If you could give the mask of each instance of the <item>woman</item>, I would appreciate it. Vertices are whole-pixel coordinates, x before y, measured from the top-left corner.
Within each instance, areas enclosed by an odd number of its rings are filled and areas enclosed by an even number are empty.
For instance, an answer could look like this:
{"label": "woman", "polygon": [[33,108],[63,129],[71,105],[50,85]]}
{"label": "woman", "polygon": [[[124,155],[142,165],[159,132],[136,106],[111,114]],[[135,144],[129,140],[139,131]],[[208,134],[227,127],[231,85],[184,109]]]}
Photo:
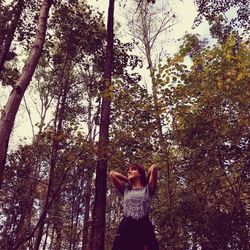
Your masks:
{"label": "woman", "polygon": [[156,165],[152,165],[149,169],[146,177],[144,167],[136,163],[128,165],[128,170],[127,177],[117,172],[113,171],[110,172],[110,177],[113,184],[123,196],[123,218],[118,228],[116,236],[114,241],[112,250],[157,250],[159,249],[152,224],[149,219],[149,215],[152,198],[157,186],[157,170]]}

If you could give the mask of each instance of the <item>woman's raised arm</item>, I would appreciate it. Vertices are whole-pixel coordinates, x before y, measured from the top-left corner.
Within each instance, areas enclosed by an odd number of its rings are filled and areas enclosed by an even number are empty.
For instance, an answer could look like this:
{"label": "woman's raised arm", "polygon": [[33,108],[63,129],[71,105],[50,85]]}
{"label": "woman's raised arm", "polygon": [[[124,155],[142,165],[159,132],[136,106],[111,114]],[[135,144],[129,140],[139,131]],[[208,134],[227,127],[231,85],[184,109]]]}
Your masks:
{"label": "woman's raised arm", "polygon": [[114,171],[110,171],[110,174],[109,175],[113,184],[118,190],[121,193],[125,192],[124,191],[124,187],[125,183],[128,183],[128,179],[127,177],[123,175],[118,172]]}
{"label": "woman's raised arm", "polygon": [[157,166],[156,164],[152,164],[148,171],[148,176],[147,174],[148,179],[148,183],[151,190],[155,190],[157,187],[157,179],[158,173]]}

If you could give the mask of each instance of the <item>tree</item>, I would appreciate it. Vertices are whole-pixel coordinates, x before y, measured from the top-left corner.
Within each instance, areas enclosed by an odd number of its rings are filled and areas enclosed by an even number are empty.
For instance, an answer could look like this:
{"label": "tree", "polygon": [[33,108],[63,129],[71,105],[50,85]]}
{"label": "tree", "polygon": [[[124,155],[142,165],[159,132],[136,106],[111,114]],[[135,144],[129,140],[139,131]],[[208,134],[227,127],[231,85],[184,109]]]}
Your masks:
{"label": "tree", "polygon": [[[164,77],[160,79],[172,84],[168,89],[167,93],[172,89],[171,99],[173,110],[173,134],[176,147],[179,152],[179,158],[176,162],[177,166],[176,173],[179,187],[177,191],[178,198],[175,208],[175,212],[178,216],[180,232],[188,231],[189,236],[183,233],[186,239],[181,241],[182,246],[190,242],[185,248],[194,247],[204,249],[247,249],[247,232],[249,225],[249,217],[248,204],[246,200],[247,180],[249,176],[248,160],[249,140],[248,118],[249,94],[246,90],[249,80],[249,49],[247,43],[243,42],[239,44],[231,35],[225,44],[218,44],[211,48],[207,47],[195,36],[189,35],[180,51],[173,60],[169,60],[169,66],[162,68]],[[192,61],[192,66],[188,69],[183,61],[188,56]]]}
{"label": "tree", "polygon": [[211,21],[217,16],[220,14],[225,13],[232,8],[235,8],[237,11],[237,18],[236,18],[231,21],[231,25],[237,27],[242,26],[247,29],[249,19],[248,10],[247,5],[248,7],[248,1],[244,0],[227,0],[219,1],[213,0],[205,1],[199,0],[195,0],[195,2],[198,7],[199,16],[197,17],[196,22],[201,22],[201,19],[203,15],[207,20]]}
{"label": "tree", "polygon": [[[55,186],[54,182],[55,182],[57,160],[58,158],[59,142],[58,137],[62,136],[63,128],[63,123],[65,119],[66,105],[67,98],[69,93],[70,83],[70,78],[69,78],[71,70],[72,66],[71,65],[71,61],[66,59],[65,61],[65,65],[63,68],[66,72],[59,72],[64,76],[61,79],[61,88],[59,89],[59,93],[58,97],[53,128],[53,137],[51,149],[50,162],[49,177],[47,191],[45,199],[43,205],[41,213],[42,215],[40,220],[35,243],[34,249],[39,249],[43,233],[43,230],[46,217],[49,203],[53,192],[53,186]],[[60,247],[60,241],[61,240],[57,239],[57,243],[59,243],[59,249]]]}
{"label": "tree", "polygon": [[102,88],[103,94],[101,106],[100,123],[100,129],[98,147],[98,155],[96,172],[95,193],[95,198],[93,214],[93,221],[92,230],[93,234],[92,241],[92,249],[100,250],[104,250],[105,228],[105,218],[106,196],[106,180],[107,172],[108,150],[109,133],[110,113],[111,97],[110,99],[111,81],[113,66],[113,52],[114,34],[113,30],[114,26],[114,8],[115,0],[110,0],[109,2],[108,18],[107,31],[107,44],[106,51],[105,66],[103,78],[102,83],[103,84]]}
{"label": "tree", "polygon": [[[211,26],[210,30],[212,36],[219,39],[223,44],[228,39],[228,35],[233,33],[238,39],[249,36],[248,28],[249,24],[249,19],[248,6],[249,4],[247,0],[225,0],[221,1],[211,0],[207,1],[199,0],[194,0],[198,8],[198,15],[195,20],[195,26],[199,25],[202,21],[203,17],[208,21]],[[232,17],[227,13],[230,11],[236,11],[236,16]]]}
{"label": "tree", "polygon": [[52,2],[51,0],[44,0],[41,9],[38,21],[36,38],[33,46],[30,52],[29,58],[28,58],[22,74],[18,80],[10,95],[4,110],[2,112],[0,123],[0,139],[2,143],[0,146],[0,188],[2,184],[4,169],[5,165],[9,139],[13,126],[17,112],[21,102],[23,96],[30,82],[42,52],[42,49],[45,39],[46,26],[48,17],[49,10],[51,6]]}
{"label": "tree", "polygon": [[[13,40],[15,32],[19,23],[20,18],[24,7],[24,0],[19,0],[16,4],[13,10],[13,19],[11,23],[9,29],[8,27],[8,32],[4,32],[5,35],[3,41],[1,45],[0,58],[0,72],[2,71],[4,67],[4,63],[6,60],[8,55],[12,40]],[[7,28],[6,29],[7,31]]]}
{"label": "tree", "polygon": [[[55,211],[60,210],[60,204],[63,204],[61,200],[60,191],[58,180],[62,180],[64,174],[58,165],[59,158],[59,153],[62,141],[57,138],[64,138],[64,131],[67,125],[73,124],[80,112],[84,117],[84,109],[80,103],[74,103],[76,98],[80,101],[79,90],[80,85],[76,82],[81,78],[75,76],[74,71],[83,65],[86,70],[90,68],[90,64],[87,59],[92,56],[102,47],[102,30],[100,16],[96,16],[97,21],[88,11],[90,6],[80,6],[80,3],[76,2],[71,5],[60,5],[53,17],[52,22],[56,28],[56,34],[58,38],[57,49],[52,57],[56,74],[56,81],[62,83],[61,85],[54,85],[57,101],[53,129],[51,154],[50,157],[49,181],[45,199],[44,200],[35,243],[35,249],[39,249],[42,239],[44,226],[46,222],[46,217],[49,210],[49,205],[54,197],[58,207]],[[60,221],[57,218],[53,223],[55,235],[56,249],[60,249],[63,241],[62,237],[63,231]],[[80,32],[80,26],[85,26],[87,33],[92,32],[93,36],[86,42],[83,32]],[[95,85],[84,78],[83,82],[88,86]],[[68,39],[74,29],[74,40]],[[68,15],[68,23],[61,22]],[[76,243],[72,243],[72,238],[70,238],[70,246]],[[84,92],[88,87],[83,88]],[[86,19],[81,18],[86,15]],[[56,212],[52,213],[54,217]],[[86,62],[82,59],[86,58]]]}
{"label": "tree", "polygon": [[[54,32],[54,37],[45,44],[44,53],[33,80],[32,93],[39,93],[41,101],[41,108],[38,102],[36,106],[39,111],[46,107],[50,109],[48,113],[54,123],[47,122],[42,115],[38,125],[38,134],[32,142],[34,149],[34,155],[41,166],[35,179],[35,185],[39,195],[35,195],[35,203],[29,229],[31,231],[19,232],[18,240],[14,235],[16,231],[8,231],[15,248],[29,246],[33,248],[43,248],[51,247],[59,249],[63,246],[73,248],[80,245],[86,250],[92,237],[87,233],[91,227],[91,221],[93,217],[90,212],[94,201],[92,180],[96,153],[95,142],[96,128],[99,124],[99,109],[100,97],[106,95],[99,88],[102,69],[106,66],[103,59],[105,52],[102,38],[105,31],[99,16],[89,15],[89,6],[74,4],[61,5],[54,9],[48,32]],[[131,44],[123,44],[117,39],[115,43],[116,64],[113,71],[122,78],[130,79],[124,68],[128,65],[135,67],[139,61],[135,56],[126,54],[132,49]],[[7,190],[9,172],[17,166],[18,162],[9,164],[5,175],[4,190]],[[7,226],[16,227],[20,221],[15,222],[14,218],[3,224]],[[37,152],[42,149],[47,157],[41,158]],[[12,179],[21,179],[13,173]],[[67,16],[68,23],[61,21]],[[38,168],[34,165],[30,165],[30,169]],[[85,27],[86,34],[79,27]],[[8,216],[11,207],[4,214]],[[74,39],[67,39],[74,34]],[[12,187],[10,193],[15,193]],[[87,123],[88,131],[84,128]],[[48,192],[47,183],[51,191]],[[16,217],[20,215],[19,209]],[[52,100],[51,105],[46,105]],[[36,247],[31,242],[36,242]],[[28,177],[24,176],[25,182]],[[90,33],[94,35],[87,37]]]}

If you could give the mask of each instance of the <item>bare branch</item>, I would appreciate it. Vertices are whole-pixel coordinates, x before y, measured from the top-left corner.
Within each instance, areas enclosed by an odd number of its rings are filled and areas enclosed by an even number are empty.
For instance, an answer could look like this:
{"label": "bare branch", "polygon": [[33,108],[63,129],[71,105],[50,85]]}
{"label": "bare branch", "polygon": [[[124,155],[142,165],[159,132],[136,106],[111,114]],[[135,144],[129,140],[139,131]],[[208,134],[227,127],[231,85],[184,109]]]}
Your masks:
{"label": "bare branch", "polygon": [[25,94],[23,98],[24,102],[24,105],[26,110],[28,114],[29,119],[31,126],[33,138],[35,137],[34,128],[34,127],[31,115],[30,109],[29,109],[26,101]]}

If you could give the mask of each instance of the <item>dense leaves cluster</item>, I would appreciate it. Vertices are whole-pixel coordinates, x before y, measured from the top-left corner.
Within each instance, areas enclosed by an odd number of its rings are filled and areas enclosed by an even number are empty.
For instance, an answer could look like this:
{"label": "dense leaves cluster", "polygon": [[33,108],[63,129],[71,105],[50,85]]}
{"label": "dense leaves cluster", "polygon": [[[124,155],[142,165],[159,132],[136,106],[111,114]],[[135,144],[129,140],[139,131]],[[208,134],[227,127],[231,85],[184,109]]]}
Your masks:
{"label": "dense leaves cluster", "polygon": [[237,12],[237,18],[234,18],[232,25],[241,25],[247,29],[249,18],[247,5],[248,7],[249,3],[247,0],[225,0],[221,1],[213,0],[205,1],[199,0],[195,0],[196,5],[197,3],[199,13],[204,16],[209,20],[214,20],[212,19],[222,13],[224,13],[231,9],[231,8],[235,8]]}
{"label": "dense leaves cluster", "polygon": [[[181,250],[194,246],[209,249],[244,249],[248,246],[249,210],[248,192],[249,168],[249,92],[248,88],[249,82],[249,49],[246,43],[237,44],[232,35],[224,45],[217,45],[212,48],[197,46],[196,54],[194,46],[189,47],[194,41],[194,37],[190,36],[177,56],[167,68],[168,75],[172,75],[172,79],[180,82],[173,90],[170,97],[173,105],[173,139],[179,153],[178,157],[175,161],[175,173],[178,177],[175,196],[175,225],[180,234],[175,236],[179,241]],[[184,54],[189,55],[192,50],[192,65],[189,71],[183,62]],[[190,238],[190,245],[182,238]],[[163,78],[158,80],[164,82]]]}
{"label": "dense leaves cluster", "polygon": [[200,0],[194,0],[198,8],[199,13],[195,21],[195,26],[201,23],[204,16],[211,26],[211,33],[214,37],[218,38],[223,42],[225,42],[231,32],[233,32],[238,35],[240,34],[242,35],[249,36],[249,1],[245,0],[225,0],[221,1],[213,0],[206,1]]}

